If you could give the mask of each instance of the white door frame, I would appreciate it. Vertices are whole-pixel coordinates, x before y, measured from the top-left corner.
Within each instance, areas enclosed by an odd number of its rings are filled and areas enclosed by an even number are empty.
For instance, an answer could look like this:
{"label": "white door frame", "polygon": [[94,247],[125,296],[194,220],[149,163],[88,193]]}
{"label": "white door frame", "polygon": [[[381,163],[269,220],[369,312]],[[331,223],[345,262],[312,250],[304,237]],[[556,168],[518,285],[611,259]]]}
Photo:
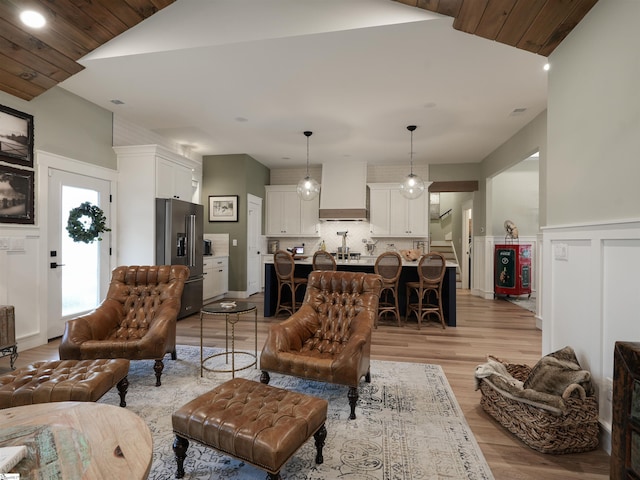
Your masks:
{"label": "white door frame", "polygon": [[461,275],[462,287],[464,289],[471,289],[473,285],[470,286],[469,281],[471,272],[469,270],[470,259],[473,254],[470,250],[472,246],[472,233],[469,229],[469,220],[472,219],[472,210],[473,202],[472,200],[464,201],[461,207],[462,209],[462,240],[463,238],[462,247]]}
{"label": "white door frame", "polygon": [[[260,291],[261,285],[260,277],[261,273],[261,257],[260,246],[262,226],[262,198],[255,196],[251,194],[247,194],[247,278],[246,293],[247,297]],[[248,213],[253,209],[254,215]]]}
{"label": "white door frame", "polygon": [[[66,171],[80,175],[95,177],[110,182],[110,188],[113,196],[117,195],[117,171],[43,151],[36,151],[37,159],[37,174],[38,184],[36,220],[40,231],[40,258],[44,260],[38,268],[37,277],[40,282],[40,300],[39,311],[43,313],[41,317],[39,328],[41,344],[47,344],[47,315],[49,300],[48,294],[49,290],[48,277],[49,264],[48,211],[48,201],[50,197],[48,177],[48,172],[50,168]],[[112,252],[117,252],[117,212],[115,208],[115,201],[112,205],[110,224],[111,224]],[[115,255],[111,254],[110,259],[110,271],[115,267]]]}

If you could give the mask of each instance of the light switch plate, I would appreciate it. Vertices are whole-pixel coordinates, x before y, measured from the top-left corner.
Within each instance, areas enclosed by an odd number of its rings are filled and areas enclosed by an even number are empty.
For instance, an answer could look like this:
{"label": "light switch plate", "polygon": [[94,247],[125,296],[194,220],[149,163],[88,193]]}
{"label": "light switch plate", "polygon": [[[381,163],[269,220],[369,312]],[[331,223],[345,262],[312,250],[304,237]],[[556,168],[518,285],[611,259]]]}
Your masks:
{"label": "light switch plate", "polygon": [[555,243],[553,247],[554,259],[556,260],[560,260],[567,261],[568,259],[568,245],[565,243]]}

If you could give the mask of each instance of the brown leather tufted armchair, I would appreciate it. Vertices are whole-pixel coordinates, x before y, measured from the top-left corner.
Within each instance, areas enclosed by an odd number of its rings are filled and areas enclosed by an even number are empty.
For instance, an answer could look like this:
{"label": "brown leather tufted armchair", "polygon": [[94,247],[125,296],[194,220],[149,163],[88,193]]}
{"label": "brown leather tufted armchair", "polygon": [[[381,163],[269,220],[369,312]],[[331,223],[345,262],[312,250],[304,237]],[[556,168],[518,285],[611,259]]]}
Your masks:
{"label": "brown leather tufted armchair", "polygon": [[190,274],[187,266],[121,266],[113,269],[111,282],[106,298],[94,311],[66,322],[65,329],[59,349],[60,360],[73,359],[83,360],[90,359],[124,358],[132,360],[155,359],[156,387],[161,385],[161,375],[164,367],[163,358],[166,353],[171,353],[172,359],[176,360],[176,324],[184,283]]}
{"label": "brown leather tufted armchair", "polygon": [[305,298],[301,308],[287,320],[271,326],[260,357],[261,383],[269,383],[269,371],[325,382],[349,386],[350,419],[356,418],[355,409],[358,397],[358,383],[364,375],[365,381],[370,382],[370,359],[371,333],[377,313],[379,296],[382,286],[380,275],[342,271],[314,271],[309,275]]}

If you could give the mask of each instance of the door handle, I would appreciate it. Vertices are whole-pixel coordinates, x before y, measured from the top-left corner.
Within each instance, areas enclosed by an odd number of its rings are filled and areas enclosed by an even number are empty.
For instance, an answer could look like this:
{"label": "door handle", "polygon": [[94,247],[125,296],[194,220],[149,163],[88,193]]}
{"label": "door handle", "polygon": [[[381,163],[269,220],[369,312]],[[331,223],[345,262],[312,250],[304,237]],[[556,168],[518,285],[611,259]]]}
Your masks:
{"label": "door handle", "polygon": [[58,268],[56,267],[66,266],[63,264],[58,264],[55,262],[51,262],[50,264],[50,268],[53,269]]}

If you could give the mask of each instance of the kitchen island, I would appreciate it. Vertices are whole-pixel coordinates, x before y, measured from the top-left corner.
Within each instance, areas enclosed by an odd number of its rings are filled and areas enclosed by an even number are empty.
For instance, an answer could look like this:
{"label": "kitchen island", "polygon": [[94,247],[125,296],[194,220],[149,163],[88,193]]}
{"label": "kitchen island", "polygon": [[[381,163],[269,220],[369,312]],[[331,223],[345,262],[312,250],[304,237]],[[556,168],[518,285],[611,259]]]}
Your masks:
{"label": "kitchen island", "polygon": [[[442,294],[443,310],[447,326],[456,326],[456,263],[447,262]],[[278,283],[272,257],[265,259],[264,317],[271,317],[275,312],[277,304]],[[419,261],[403,261],[402,271],[399,282],[398,300],[401,315],[404,319],[406,309],[406,283],[418,281],[417,265]],[[369,273],[374,273],[374,266],[376,257],[362,257],[357,260],[337,260],[337,271],[349,271]],[[311,256],[305,259],[295,260],[295,276],[306,278],[312,270]],[[298,301],[302,301],[305,292],[304,288],[299,288],[297,297]],[[411,319],[415,318],[414,314]]]}

